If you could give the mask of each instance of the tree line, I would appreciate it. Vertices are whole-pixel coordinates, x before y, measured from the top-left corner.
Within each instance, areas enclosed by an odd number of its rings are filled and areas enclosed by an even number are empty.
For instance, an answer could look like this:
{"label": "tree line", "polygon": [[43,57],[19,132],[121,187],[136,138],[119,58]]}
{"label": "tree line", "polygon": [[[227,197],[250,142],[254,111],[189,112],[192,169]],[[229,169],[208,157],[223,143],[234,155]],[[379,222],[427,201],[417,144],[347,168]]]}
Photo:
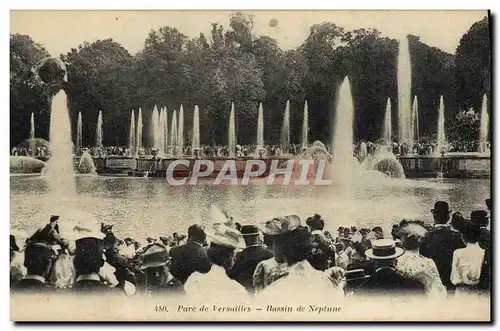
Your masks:
{"label": "tree line", "polygon": [[[387,97],[391,98],[393,110],[393,132],[397,132],[397,65],[398,41],[381,35],[377,29],[362,29],[348,30],[331,22],[313,25],[307,38],[296,49],[282,50],[275,39],[265,36],[256,36],[253,30],[253,18],[242,13],[236,13],[230,16],[229,28],[213,23],[209,35],[201,34],[195,38],[189,38],[173,27],[166,26],[151,31],[145,40],[143,49],[133,55],[112,39],[85,42],[61,56],[68,69],[67,95],[70,116],[75,136],[77,113],[83,112],[83,145],[95,145],[98,111],[103,110],[104,145],[127,145],[131,109],[142,108],[146,138],[153,105],[168,107],[169,123],[173,110],[184,104],[185,141],[190,141],[193,106],[200,106],[201,144],[226,144],[231,101],[235,103],[237,140],[241,144],[255,143],[258,103],[264,103],[265,143],[278,143],[286,101],[291,100],[291,142],[300,142],[303,106],[306,99],[309,106],[309,139],[329,142],[338,88],[343,78],[348,75],[351,83],[355,110],[355,139],[375,140],[381,137]],[[412,94],[418,96],[420,112],[420,136],[435,137],[440,95],[444,95],[449,136],[455,135],[456,121],[470,117],[458,115],[472,108],[478,113],[484,93],[490,95],[491,60],[489,22],[487,17],[474,24],[462,37],[454,55],[422,43],[418,36],[408,35],[412,68]],[[38,61],[50,55],[44,47],[27,35],[10,34],[10,103],[11,147],[29,138],[29,120],[31,112],[35,112],[37,137],[48,139],[50,118],[49,90],[43,86],[29,84],[29,69]],[[466,132],[470,137],[463,139],[475,139],[477,132]],[[478,123],[471,126],[477,130]]]}

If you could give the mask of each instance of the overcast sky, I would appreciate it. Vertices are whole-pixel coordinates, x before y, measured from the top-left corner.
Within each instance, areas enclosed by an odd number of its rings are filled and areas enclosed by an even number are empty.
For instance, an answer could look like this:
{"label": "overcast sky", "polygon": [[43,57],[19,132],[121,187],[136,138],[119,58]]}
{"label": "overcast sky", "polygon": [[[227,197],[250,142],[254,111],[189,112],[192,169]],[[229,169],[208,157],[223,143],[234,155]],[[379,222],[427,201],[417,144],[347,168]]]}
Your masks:
{"label": "overcast sky", "polygon": [[[85,41],[92,42],[99,39],[113,38],[133,54],[140,50],[149,31],[166,25],[174,27],[189,37],[196,37],[203,31],[207,36],[210,29],[210,23],[218,23],[228,28],[230,12],[226,11],[11,11],[10,33],[28,34],[36,41],[44,45],[53,56],[57,56],[70,50]],[[454,53],[462,35],[467,32],[472,24],[487,15],[486,11],[306,11],[259,11],[246,13],[253,14],[255,22],[254,35],[265,35],[275,38],[283,49],[295,48],[302,43],[308,35],[311,25],[329,21],[351,30],[357,28],[375,28],[381,31],[383,36],[398,38],[402,35],[409,34],[420,36],[422,41],[450,53]],[[275,27],[269,24],[272,19],[276,19],[278,23]]]}

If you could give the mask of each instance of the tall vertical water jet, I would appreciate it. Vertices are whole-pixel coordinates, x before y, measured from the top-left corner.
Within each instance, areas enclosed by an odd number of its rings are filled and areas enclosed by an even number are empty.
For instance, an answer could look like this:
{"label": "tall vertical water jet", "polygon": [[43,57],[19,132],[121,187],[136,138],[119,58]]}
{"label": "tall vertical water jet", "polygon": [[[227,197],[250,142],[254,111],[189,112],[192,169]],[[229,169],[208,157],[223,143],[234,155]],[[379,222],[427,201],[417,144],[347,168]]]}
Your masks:
{"label": "tall vertical water jet", "polygon": [[411,146],[413,142],[411,127],[411,67],[409,47],[407,35],[399,40],[399,49],[397,67],[398,102],[398,137],[400,143],[405,142]]}
{"label": "tall vertical water jet", "polygon": [[96,139],[96,147],[98,148],[102,148],[103,146],[102,142],[103,136],[102,137],[103,132],[102,127],[103,126],[102,111],[99,111],[97,124]]}
{"label": "tall vertical water jet", "polygon": [[183,154],[184,144],[184,112],[182,104],[181,104],[179,112],[178,127],[178,136],[177,143],[179,147],[179,151],[182,155]]}
{"label": "tall vertical water jet", "polygon": [[34,116],[34,112],[31,113],[30,124],[30,145],[32,157],[34,157],[36,156],[35,149],[36,148],[35,143],[35,125]]}
{"label": "tall vertical water jet", "polygon": [[129,151],[130,155],[135,155],[136,142],[136,138],[135,119],[135,112],[136,111],[132,110],[130,119],[129,136],[129,141],[128,147],[129,145]]}
{"label": "tall vertical water jet", "polygon": [[82,145],[82,116],[81,112],[78,113],[77,124],[77,133],[75,150],[75,154],[80,154],[83,146]]}
{"label": "tall vertical water jet", "polygon": [[392,137],[392,114],[391,101],[389,97],[387,100],[385,115],[383,131],[383,138],[389,140],[387,141],[391,141]]}
{"label": "tall vertical water jet", "polygon": [[[67,197],[76,193],[76,188],[74,178],[74,174],[72,150],[71,128],[67,105],[67,99],[65,91],[61,90],[55,96],[52,101],[51,108],[50,127],[49,138],[51,145],[51,157],[42,173],[48,177],[47,181],[51,194],[57,199],[61,199]],[[81,123],[81,112],[79,115],[79,123]]]}
{"label": "tall vertical water jet", "polygon": [[437,139],[437,145],[436,152],[435,150],[436,155],[440,155],[444,152],[445,144],[445,128],[444,107],[444,100],[442,95],[441,94],[440,101],[438,118]]}
{"label": "tall vertical water jet", "polygon": [[412,108],[412,134],[416,143],[419,143],[419,116],[418,99],[416,95],[414,97]]}
{"label": "tall vertical water jet", "polygon": [[288,151],[290,143],[290,105],[289,100],[287,100],[282,125],[280,138],[280,142],[285,153],[288,153]]}
{"label": "tall vertical water jet", "polygon": [[177,117],[176,110],[174,109],[172,117],[171,127],[170,136],[170,143],[172,150],[172,154],[174,155],[176,154],[177,138]]}
{"label": "tall vertical water jet", "polygon": [[229,157],[235,157],[236,143],[235,122],[235,112],[234,101],[231,105],[231,110],[229,119],[228,140],[229,153]]}
{"label": "tall vertical water jet", "polygon": [[157,106],[155,105],[153,110],[151,114],[151,120],[149,124],[149,131],[151,143],[151,147],[154,148],[158,148],[158,119],[159,119]]}
{"label": "tall vertical water jet", "polygon": [[263,147],[264,145],[264,133],[263,114],[263,107],[261,102],[259,105],[258,112],[257,131],[257,147],[258,149]]}
{"label": "tall vertical water jet", "polygon": [[163,148],[166,155],[168,152],[168,112],[166,107],[164,107],[163,112],[164,116],[163,125]]}
{"label": "tall vertical water jet", "polygon": [[307,99],[304,104],[303,118],[302,129],[302,147],[307,147],[308,145],[308,106]]}
{"label": "tall vertical water jet", "polygon": [[139,108],[138,115],[136,130],[136,156],[139,152],[139,151],[142,147],[142,141],[143,127],[142,110],[143,109]]}
{"label": "tall vertical water jet", "polygon": [[489,119],[487,99],[487,95],[485,94],[484,94],[482,104],[480,121],[479,140],[479,146],[478,151],[482,153],[486,153],[489,152],[487,147],[488,137],[489,123]]}
{"label": "tall vertical water jet", "polygon": [[165,116],[163,107],[162,106],[159,110],[159,114],[158,129],[157,129],[159,133],[158,141],[159,155],[162,156],[164,155],[164,150],[165,152],[164,145],[164,123],[165,119],[164,116]]}
{"label": "tall vertical water jet", "polygon": [[192,148],[193,154],[195,149],[199,149],[200,147],[200,135],[199,116],[199,108],[196,104],[195,107],[193,117],[193,129],[192,144]]}
{"label": "tall vertical water jet", "polygon": [[333,183],[345,189],[350,188],[353,169],[353,141],[354,109],[350,83],[347,75],[341,84],[338,96],[332,140],[332,162],[331,166]]}

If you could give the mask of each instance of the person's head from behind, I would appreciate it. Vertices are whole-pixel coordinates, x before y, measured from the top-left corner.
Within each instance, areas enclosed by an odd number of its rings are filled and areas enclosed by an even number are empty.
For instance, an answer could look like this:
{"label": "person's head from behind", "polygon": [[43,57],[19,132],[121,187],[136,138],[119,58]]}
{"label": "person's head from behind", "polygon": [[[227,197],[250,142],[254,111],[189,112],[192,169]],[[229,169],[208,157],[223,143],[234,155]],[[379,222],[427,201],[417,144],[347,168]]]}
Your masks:
{"label": "person's head from behind", "polygon": [[316,214],[310,217],[306,220],[306,224],[310,229],[312,231],[318,230],[322,231],[324,228],[324,221],[320,215],[318,214]]}
{"label": "person's head from behind", "polygon": [[292,265],[296,263],[304,260],[308,257],[311,247],[311,237],[308,228],[303,226],[300,226],[295,229],[291,231],[286,232],[277,236],[276,239],[275,245],[278,246],[282,253],[285,261],[288,265]]}
{"label": "person's head from behind", "polygon": [[450,223],[453,228],[463,234],[465,230],[465,227],[466,221],[462,214],[460,212],[456,212],[452,214]]}
{"label": "person's head from behind", "polygon": [[485,200],[486,205],[488,210],[491,211],[492,205],[492,203],[491,198],[489,198]]}
{"label": "person's head from behind", "polygon": [[165,247],[166,246],[156,243],[149,246],[144,252],[141,259],[141,268],[144,272],[146,276],[146,284],[148,289],[162,287],[166,282],[168,278],[168,253]]}
{"label": "person's head from behind", "polygon": [[11,235],[10,236],[10,261],[11,263],[17,251],[18,252],[20,250],[16,242],[15,236]]}
{"label": "person's head from behind", "polygon": [[479,225],[475,224],[468,220],[467,220],[465,224],[465,232],[464,230],[463,238],[466,243],[476,243],[480,240],[481,234],[481,228]]}
{"label": "person's head from behind", "polygon": [[449,208],[449,204],[446,202],[442,201],[438,201],[434,204],[434,208],[431,210],[434,220],[435,224],[446,224],[449,220],[451,211]]}
{"label": "person's head from behind", "polygon": [[98,273],[100,269],[104,264],[105,261],[103,256],[104,248],[102,240],[95,238],[83,238],[75,241],[75,248],[74,265],[77,275],[85,275],[94,274]]}
{"label": "person's head from behind", "polygon": [[235,258],[235,247],[217,244],[215,243],[211,243],[207,251],[207,255],[211,263],[224,268],[225,270],[229,270],[233,267]]}
{"label": "person's head from behind", "polygon": [[59,216],[57,215],[53,215],[50,217],[49,224],[50,224],[54,227],[58,224]]}
{"label": "person's head from behind", "polygon": [[34,242],[27,245],[24,252],[25,253],[24,266],[26,267],[28,275],[35,275],[47,278],[49,274],[56,256],[55,253],[50,246],[44,243]]}
{"label": "person's head from behind", "polygon": [[195,225],[191,225],[188,229],[188,240],[191,241],[196,242],[201,244],[205,242],[206,238],[206,235],[203,226],[202,226],[198,224],[193,224]]}
{"label": "person's head from behind", "polygon": [[254,225],[244,225],[237,231],[240,231],[242,235],[246,245],[246,247],[255,246],[261,244],[260,232],[259,231],[258,227]]}
{"label": "person's head from behind", "polygon": [[381,227],[377,226],[371,229],[371,233],[373,233],[376,239],[382,239],[384,238],[383,229]]}
{"label": "person's head from behind", "polygon": [[406,250],[414,251],[418,251],[422,240],[422,236],[416,233],[409,233],[401,236],[400,240],[401,240],[403,247]]}

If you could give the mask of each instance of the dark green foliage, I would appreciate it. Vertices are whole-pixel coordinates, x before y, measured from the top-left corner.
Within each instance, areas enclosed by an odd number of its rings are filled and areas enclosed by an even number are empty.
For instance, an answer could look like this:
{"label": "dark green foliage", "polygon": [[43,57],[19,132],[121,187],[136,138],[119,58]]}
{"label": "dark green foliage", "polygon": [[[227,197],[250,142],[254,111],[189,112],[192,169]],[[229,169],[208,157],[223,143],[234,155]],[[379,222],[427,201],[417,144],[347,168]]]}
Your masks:
{"label": "dark green foliage", "polygon": [[[278,143],[286,101],[291,102],[291,141],[299,144],[304,100],[309,100],[309,134],[311,142],[318,139],[329,143],[338,87],[347,74],[350,78],[356,113],[355,135],[357,139],[377,140],[381,135],[387,97],[391,97],[393,112],[393,132],[397,132],[397,63],[398,41],[384,37],[376,29],[360,29],[349,31],[330,22],[315,25],[310,28],[310,34],[300,46],[291,50],[281,50],[276,40],[266,36],[254,36],[252,17],[237,13],[231,16],[228,28],[212,23],[210,34],[190,39],[174,28],[165,26],[151,32],[145,37],[144,49],[132,56],[119,44],[110,39],[83,44],[63,55],[68,71],[67,90],[73,129],[80,110],[83,118],[83,145],[94,145],[98,111],[103,110],[104,145],[127,145],[131,109],[143,111],[144,137],[148,137],[150,117],[154,105],[167,107],[169,124],[174,109],[184,106],[185,140],[187,145],[191,140],[192,115],[195,104],[200,108],[201,144],[226,144],[231,101],[235,103],[237,140],[241,144],[255,143],[258,104],[262,102],[264,107],[265,143]],[[444,95],[449,136],[457,136],[454,123],[457,114],[472,107],[478,112],[483,93],[489,93],[490,61],[489,22],[486,18],[474,24],[462,38],[454,56],[421,42],[417,36],[408,36],[412,63],[412,94],[419,98],[421,136],[435,137],[440,94]],[[48,138],[48,117],[47,92],[43,86],[26,89],[30,67],[48,54],[42,46],[35,43],[28,36],[12,35],[11,43],[11,146],[29,137],[29,113],[34,110],[37,114],[37,137]],[[477,131],[477,124],[469,128]],[[145,141],[146,147],[152,142]]]}

